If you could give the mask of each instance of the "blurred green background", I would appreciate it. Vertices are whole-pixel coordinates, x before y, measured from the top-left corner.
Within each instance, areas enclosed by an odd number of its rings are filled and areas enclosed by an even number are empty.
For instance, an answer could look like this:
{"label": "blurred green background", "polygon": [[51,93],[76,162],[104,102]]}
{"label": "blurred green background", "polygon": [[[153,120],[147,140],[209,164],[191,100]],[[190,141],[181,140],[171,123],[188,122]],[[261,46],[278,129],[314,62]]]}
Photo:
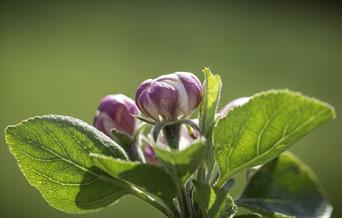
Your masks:
{"label": "blurred green background", "polygon": [[[1,2],[1,130],[9,124],[15,124],[29,117],[45,114],[63,114],[73,116],[91,123],[99,100],[106,94],[121,92],[133,97],[137,86],[145,79],[176,71],[190,71],[202,78],[201,66],[209,66],[215,72],[221,74],[224,84],[221,106],[236,97],[249,96],[256,92],[272,88],[290,88],[329,102],[336,107],[337,119],[323,126],[300,142],[291,150],[311,166],[321,179],[334,205],[334,217],[342,217],[341,192],[342,177],[341,116],[341,5],[331,2],[290,1],[276,2],[238,2],[136,1],[82,1],[26,2]],[[15,160],[9,153],[1,131],[1,174],[0,213],[1,217],[142,217],[163,217],[159,212],[145,203],[133,197],[126,197],[119,203],[94,214],[82,215],[68,215],[52,208],[44,201],[38,191],[28,184],[19,170]],[[233,190],[236,197],[241,188],[239,185]]]}

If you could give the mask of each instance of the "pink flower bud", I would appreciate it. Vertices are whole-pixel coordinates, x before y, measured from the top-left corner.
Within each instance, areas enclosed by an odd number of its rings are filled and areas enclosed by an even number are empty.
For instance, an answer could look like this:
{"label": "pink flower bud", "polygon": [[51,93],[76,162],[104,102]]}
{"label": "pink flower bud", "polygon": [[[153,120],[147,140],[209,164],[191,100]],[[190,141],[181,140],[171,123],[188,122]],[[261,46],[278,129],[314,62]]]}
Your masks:
{"label": "pink flower bud", "polygon": [[[194,129],[190,127],[191,128],[188,128],[184,125],[181,126],[180,132],[179,149],[180,151],[185,149],[191,145],[192,144],[198,139],[200,138],[200,133],[198,132]],[[168,143],[163,133],[162,133],[158,136],[156,144],[166,149],[169,149]]]}
{"label": "pink flower bud", "polygon": [[122,94],[117,94],[113,95],[109,95],[104,97],[101,101],[95,116],[94,119],[94,126],[99,130],[112,138],[112,134],[111,130],[114,128],[119,131],[125,133],[130,136],[132,136],[137,126],[137,123],[135,119],[131,114],[135,115],[139,114],[138,108],[136,106],[134,101],[130,98]]}
{"label": "pink flower bud", "polygon": [[186,117],[190,115],[194,109],[196,109],[200,103],[202,98],[202,92],[203,88],[201,83],[197,77],[191,73],[183,72],[178,72],[161,76],[155,79],[149,79],[144,81],[138,88],[136,94],[136,101],[137,105],[142,112],[142,113],[158,122],[165,121],[175,121]]}
{"label": "pink flower bud", "polygon": [[[193,144],[195,140],[199,139],[200,135],[196,130],[191,128],[190,126],[190,129],[187,128],[183,125],[180,132],[180,135],[179,150],[183,150],[187,148],[192,144]],[[146,142],[145,140],[144,144],[143,153],[147,164],[159,165],[161,163],[157,159],[155,155],[155,153],[152,146],[151,147],[152,142]],[[167,150],[170,149],[166,140],[166,139],[162,132],[158,137],[156,144],[156,146],[158,146],[162,148]],[[153,135],[149,135],[150,140],[153,141],[152,136]]]}
{"label": "pink flower bud", "polygon": [[143,150],[144,156],[147,164],[155,165],[159,165],[159,161],[156,159],[155,154],[151,145],[146,145],[144,149]]}

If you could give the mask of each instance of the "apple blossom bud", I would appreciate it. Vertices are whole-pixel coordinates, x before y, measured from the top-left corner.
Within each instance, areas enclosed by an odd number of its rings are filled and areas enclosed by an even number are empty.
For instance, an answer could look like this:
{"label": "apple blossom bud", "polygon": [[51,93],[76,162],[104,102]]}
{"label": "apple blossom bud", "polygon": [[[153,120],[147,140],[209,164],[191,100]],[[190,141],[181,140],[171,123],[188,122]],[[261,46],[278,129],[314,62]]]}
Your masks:
{"label": "apple blossom bud", "polygon": [[[183,124],[180,130],[180,133],[179,148],[178,148],[180,151],[185,149],[195,142],[194,141],[200,138],[200,135],[198,131],[190,127],[188,128],[184,125]],[[162,132],[158,137],[156,143],[156,144],[165,148],[166,148],[170,147],[168,145],[167,139],[166,139],[164,134]]]}
{"label": "apple blossom bud", "polygon": [[95,116],[94,119],[94,125],[96,128],[112,138],[113,138],[112,129],[122,132],[130,136],[132,136],[135,130],[137,125],[136,121],[132,115],[138,115],[139,113],[138,109],[136,106],[134,101],[130,98],[122,94],[116,94],[114,95],[108,95],[104,97],[101,101]]}
{"label": "apple blossom bud", "polygon": [[195,108],[197,108],[201,101],[203,88],[201,83],[197,77],[191,73],[185,72],[177,72],[170,74],[161,76],[155,79],[149,79],[144,81],[138,88],[136,94],[136,101],[137,105],[142,112],[142,113],[158,122],[165,121],[175,121],[189,116]]}
{"label": "apple blossom bud", "polygon": [[[194,129],[190,127],[188,128],[184,126],[181,127],[180,133],[179,150],[181,151],[187,148],[200,138],[200,134]],[[145,141],[142,143],[144,144],[143,153],[147,164],[159,165],[160,163],[156,156],[152,146],[151,145],[152,143]],[[156,146],[158,146],[162,148],[167,150],[170,149],[168,145],[168,143],[164,135],[165,134],[159,134],[158,138],[156,142]],[[153,141],[152,136],[153,135],[149,135],[151,141]]]}
{"label": "apple blossom bud", "polygon": [[159,162],[156,158],[155,154],[151,145],[146,145],[144,149],[143,148],[143,152],[145,159],[146,163],[148,164],[155,165],[159,165]]}

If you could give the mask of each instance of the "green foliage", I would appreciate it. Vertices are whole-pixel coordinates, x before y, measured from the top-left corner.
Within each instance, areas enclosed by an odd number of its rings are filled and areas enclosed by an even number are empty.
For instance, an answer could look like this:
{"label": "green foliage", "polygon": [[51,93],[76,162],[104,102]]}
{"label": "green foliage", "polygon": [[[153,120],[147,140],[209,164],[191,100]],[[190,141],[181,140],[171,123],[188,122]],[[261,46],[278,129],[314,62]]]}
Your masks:
{"label": "green foliage", "polygon": [[262,218],[262,215],[261,215],[257,213],[253,213],[249,214],[240,214],[233,217],[237,218]]}
{"label": "green foliage", "polygon": [[115,129],[112,129],[111,132],[112,132],[112,136],[115,142],[116,142],[125,150],[129,150],[128,147],[134,142],[132,137],[123,132],[121,132]]}
{"label": "green foliage", "polygon": [[41,193],[46,201],[56,208],[69,213],[81,213],[95,211],[115,202],[127,192],[110,181],[111,179],[103,175],[100,170],[95,167],[89,155],[91,153],[99,153],[121,159],[126,159],[126,155],[121,148],[106,136],[99,131],[85,123],[74,118],[64,116],[46,115],[48,116],[35,117],[22,122],[17,125],[9,126],[5,131],[7,143],[11,152],[17,160],[19,167],[31,185],[37,188]]}
{"label": "green foliage", "polygon": [[290,153],[286,152],[270,162],[262,166],[252,177],[248,183],[246,188],[238,201],[239,205],[260,211],[262,211],[267,215],[276,212],[296,217],[329,217],[332,211],[332,207],[326,197],[325,191],[311,169]]}
{"label": "green foliage", "polygon": [[129,185],[136,186],[158,197],[171,206],[173,204],[173,200],[176,196],[177,191],[176,186],[173,181],[169,174],[165,172],[162,168],[152,165],[143,164],[138,162],[132,162],[113,158],[113,157],[96,154],[91,154],[91,158],[92,157],[96,166],[103,170],[110,175],[121,180]]}
{"label": "green foliage", "polygon": [[249,102],[242,106],[233,108],[223,119],[219,120],[217,125],[214,129],[214,139],[216,160],[220,169],[221,175],[217,186],[222,186],[225,181],[237,172],[266,162],[274,158],[294,144],[301,138],[335,116],[334,110],[331,106],[316,99],[307,97],[295,92],[287,90],[272,90],[254,95]]}
{"label": "green foliage", "polygon": [[173,150],[169,151],[164,149],[157,146],[153,147],[157,157],[162,163],[173,178],[180,184],[184,184],[198,168],[201,163],[206,151],[206,145],[202,141],[198,141],[185,149],[181,151],[177,151]]}
{"label": "green foliage", "polygon": [[206,183],[201,183],[194,181],[195,190],[193,194],[194,200],[200,208],[201,214],[204,218],[224,218],[233,217],[237,210],[237,208],[232,198],[226,190],[217,188],[218,187],[213,187]]}
{"label": "green foliage", "polygon": [[200,107],[200,112],[199,121],[200,127],[203,133],[208,139],[209,140],[211,140],[210,136],[213,128],[215,124],[215,118],[220,97],[220,95],[222,84],[220,76],[217,73],[216,75],[212,74],[212,73],[209,68],[203,68],[203,72],[205,76],[204,86],[203,93],[203,98],[202,103]]}
{"label": "green foliage", "polygon": [[205,78],[203,85],[203,97],[202,102],[199,109],[199,127],[203,135],[206,138],[208,146],[207,154],[203,161],[198,174],[198,179],[202,181],[210,181],[211,172],[215,164],[215,160],[213,148],[212,143],[212,132],[217,120],[216,118],[217,110],[220,98],[222,84],[220,76],[217,74],[213,74],[210,69],[205,67],[202,70],[204,74]]}
{"label": "green foliage", "polygon": [[[233,217],[250,218],[326,217],[330,216],[332,208],[319,181],[309,168],[290,153],[282,153],[304,136],[335,116],[335,111],[330,105],[288,90],[272,90],[253,95],[246,104],[232,108],[225,117],[218,120],[216,114],[220,96],[221,86],[220,77],[211,73],[207,67],[203,69],[205,77],[203,101],[200,107],[199,118],[199,126],[191,120],[181,119],[173,123],[157,123],[145,120],[148,124],[142,125],[132,137],[113,129],[113,140],[91,126],[77,119],[65,116],[51,115],[36,117],[26,120],[5,130],[6,142],[28,182],[39,190],[46,201],[56,208],[69,213],[84,213],[98,210],[116,202],[125,194],[132,194],[155,207],[167,216],[173,218],[229,218]],[[235,180],[231,177],[238,172],[261,164],[265,164],[250,177],[246,188],[240,198],[235,202],[228,192]],[[182,151],[178,149],[181,125],[187,125],[202,133],[199,139]],[[150,133],[155,141],[162,129],[168,143],[168,149],[153,145],[148,157],[151,162],[159,165],[146,164],[144,159],[137,144],[149,145],[154,143],[149,140]],[[237,214],[237,205],[247,208],[256,213]],[[155,126],[146,128],[150,123]]]}

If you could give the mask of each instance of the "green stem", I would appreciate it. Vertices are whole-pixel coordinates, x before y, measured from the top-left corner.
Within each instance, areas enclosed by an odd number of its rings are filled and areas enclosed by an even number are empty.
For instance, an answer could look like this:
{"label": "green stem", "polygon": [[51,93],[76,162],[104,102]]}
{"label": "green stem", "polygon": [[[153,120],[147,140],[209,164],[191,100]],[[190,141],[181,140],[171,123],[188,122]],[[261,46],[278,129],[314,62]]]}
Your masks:
{"label": "green stem", "polygon": [[168,206],[170,207],[170,208],[175,218],[181,218],[181,216],[180,212],[177,207],[173,204]]}
{"label": "green stem", "polygon": [[188,199],[187,194],[184,188],[185,187],[180,187],[180,203],[182,214],[182,216],[183,218],[187,218],[191,217],[190,214],[190,208],[188,204]]}
{"label": "green stem", "polygon": [[[170,147],[176,150],[178,150],[179,146],[180,136],[180,132],[182,123],[173,123],[163,127],[163,132],[166,139]],[[183,218],[187,218],[191,217],[190,214],[191,209],[190,207],[188,198],[187,193],[183,184],[179,183],[179,181],[175,180],[175,183],[179,185],[177,185],[178,193],[178,200],[180,212],[180,217]],[[177,178],[176,168],[175,170],[174,167],[171,173],[174,177],[175,178]]]}
{"label": "green stem", "polygon": [[206,169],[205,164],[203,161],[198,170],[197,176],[197,179],[199,182],[204,183],[206,178]]}
{"label": "green stem", "polygon": [[210,179],[215,175],[212,175],[217,173],[217,171],[215,171],[215,167],[216,163],[215,159],[214,148],[212,144],[210,142],[208,145],[208,154],[206,162],[207,164],[207,173],[205,181],[208,183],[209,183]]}
{"label": "green stem", "polygon": [[104,175],[95,174],[99,177],[105,181],[109,182],[118,186],[125,190],[129,193],[143,200],[156,208],[168,217],[170,217],[174,218],[178,216],[176,215],[172,212],[165,206],[164,205],[159,203],[156,199],[151,196],[147,194],[141,190],[133,186],[131,186],[124,182],[114,177],[108,177]]}
{"label": "green stem", "polygon": [[156,208],[168,217],[176,217],[176,215],[174,215],[174,212],[172,212],[168,209],[162,205],[157,202],[154,198],[146,194],[142,191],[133,187],[130,191],[132,194],[143,200]]}
{"label": "green stem", "polygon": [[181,124],[179,123],[174,123],[176,124],[167,125],[163,128],[163,132],[170,147],[174,149],[178,149],[179,145],[180,136]]}
{"label": "green stem", "polygon": [[[185,188],[179,181],[175,181],[176,185],[177,183],[178,195],[177,200],[178,200],[180,212],[179,216],[182,218],[187,218],[192,217],[191,205],[190,202],[188,194]],[[163,132],[166,139],[170,147],[176,150],[178,150],[179,147],[180,133],[182,123],[176,122],[178,123],[175,123],[169,124],[163,127]],[[177,175],[177,174],[175,169],[173,169],[171,173],[176,179]]]}
{"label": "green stem", "polygon": [[218,177],[219,171],[219,169],[217,163],[214,163],[214,164],[211,175],[210,176],[209,180],[209,184],[214,184],[216,181]]}

